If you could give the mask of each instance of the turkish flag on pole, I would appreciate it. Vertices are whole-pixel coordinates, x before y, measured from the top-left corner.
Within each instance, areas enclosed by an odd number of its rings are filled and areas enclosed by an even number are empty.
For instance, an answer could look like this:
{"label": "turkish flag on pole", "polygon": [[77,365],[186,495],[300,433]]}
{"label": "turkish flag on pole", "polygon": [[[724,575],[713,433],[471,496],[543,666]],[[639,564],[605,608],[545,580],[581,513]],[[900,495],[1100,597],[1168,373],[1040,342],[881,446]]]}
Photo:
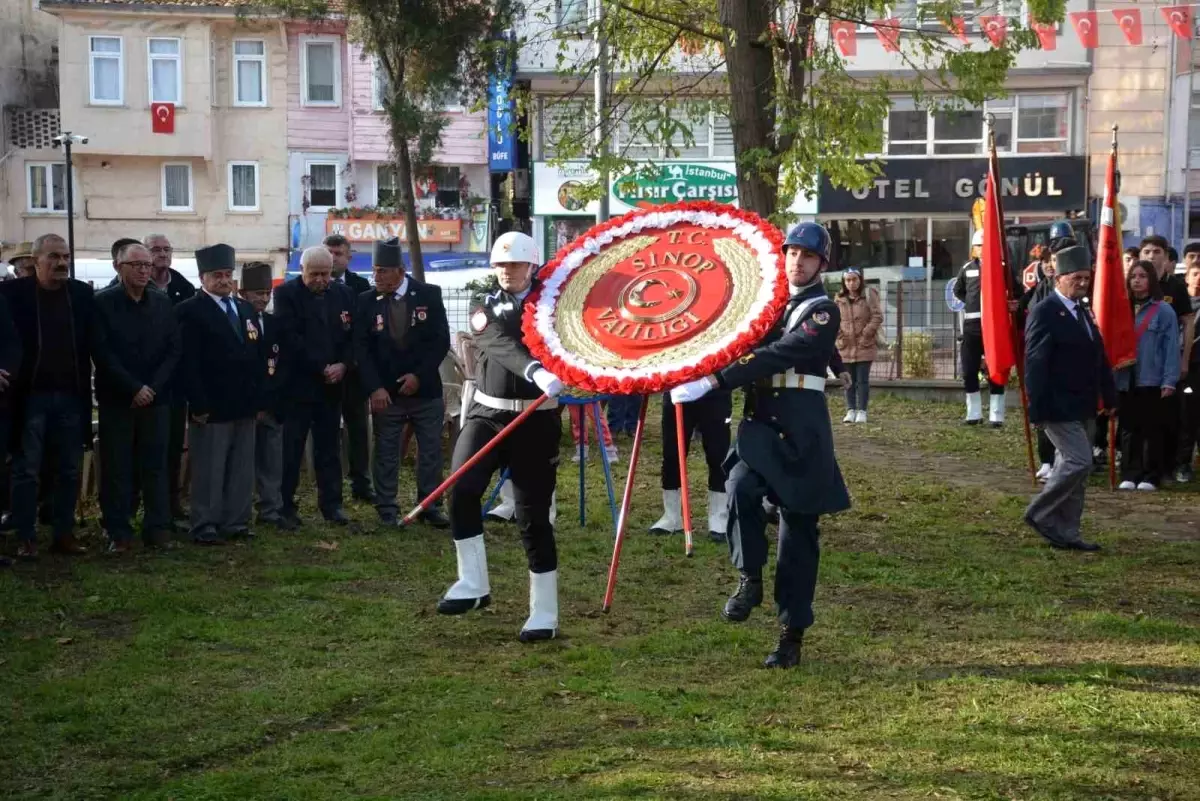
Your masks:
{"label": "turkish flag on pole", "polygon": [[1162,7],[1160,11],[1170,27],[1181,39],[1191,39],[1193,34],[1193,14],[1192,7],[1188,5]]}
{"label": "turkish flag on pole", "polygon": [[1039,39],[1040,46],[1043,51],[1056,51],[1057,41],[1056,26],[1052,24],[1034,22],[1031,16],[1030,21],[1031,26],[1035,31]]}
{"label": "turkish flag on pole", "polygon": [[1118,193],[1116,183],[1117,161],[1117,147],[1114,140],[1107,167],[1103,205],[1101,209],[1095,277],[1093,291],[1093,307],[1095,319],[1103,340],[1109,364],[1114,368],[1125,366],[1135,361],[1137,348],[1133,314],[1127,294],[1122,259],[1123,253],[1119,215]]}
{"label": "turkish flag on pole", "polygon": [[1068,16],[1082,45],[1086,49],[1093,49],[1099,46],[1099,28],[1096,10],[1070,12]]}
{"label": "turkish flag on pole", "polygon": [[882,44],[885,51],[890,52],[899,52],[900,27],[900,20],[897,18],[889,18],[875,22],[874,27],[877,35]]}
{"label": "turkish flag on pole", "polygon": [[1012,315],[1008,308],[1010,276],[1005,257],[1007,247],[1002,220],[1003,216],[999,194],[999,182],[994,158],[989,160],[986,188],[980,275],[981,285],[981,324],[985,357],[990,378],[995,384],[1006,385],[1011,369],[1017,364],[1014,345]]}
{"label": "turkish flag on pole", "polygon": [[1137,46],[1143,44],[1143,25],[1140,8],[1124,8],[1122,9],[1113,9],[1112,12],[1129,45]]}
{"label": "turkish flag on pole", "polygon": [[979,22],[985,35],[994,47],[1001,47],[1005,42],[1007,35],[1007,18],[1002,15],[985,15],[979,17]]}
{"label": "turkish flag on pole", "polygon": [[858,23],[839,20],[835,20],[830,23],[830,32],[842,55],[849,57],[857,55],[856,29]]}
{"label": "turkish flag on pole", "polygon": [[157,102],[151,104],[152,123],[152,132],[158,134],[173,134],[174,130],[175,116],[175,107],[173,103],[165,102]]}

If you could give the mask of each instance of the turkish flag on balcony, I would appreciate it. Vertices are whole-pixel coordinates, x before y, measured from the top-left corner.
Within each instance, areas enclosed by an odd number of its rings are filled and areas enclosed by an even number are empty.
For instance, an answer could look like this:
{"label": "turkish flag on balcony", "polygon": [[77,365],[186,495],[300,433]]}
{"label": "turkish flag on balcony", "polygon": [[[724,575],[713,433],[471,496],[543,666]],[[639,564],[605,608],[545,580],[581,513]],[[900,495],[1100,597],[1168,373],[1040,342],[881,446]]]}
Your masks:
{"label": "turkish flag on balcony", "polygon": [[1187,5],[1162,7],[1160,11],[1170,27],[1181,39],[1191,39],[1193,30],[1193,14],[1192,7]]}
{"label": "turkish flag on balcony", "polygon": [[158,134],[173,134],[175,121],[175,104],[167,102],[157,102],[151,104],[152,124],[152,132]]}
{"label": "turkish flag on balcony", "polygon": [[1040,46],[1043,51],[1056,51],[1057,41],[1056,25],[1052,24],[1035,22],[1031,16],[1030,24],[1038,36]]}
{"label": "turkish flag on balcony", "polygon": [[979,23],[985,35],[994,47],[1001,47],[1005,42],[1007,35],[1007,19],[1002,15],[985,15],[979,17]]}
{"label": "turkish flag on balcony", "polygon": [[1140,8],[1124,8],[1122,9],[1113,9],[1112,12],[1127,41],[1131,45],[1137,46],[1143,44],[1143,24]]}
{"label": "turkish flag on balcony", "polygon": [[900,48],[899,44],[900,36],[900,22],[899,18],[889,18],[876,21],[874,27],[877,35],[885,51],[890,52],[899,52]]}
{"label": "turkish flag on balcony", "polygon": [[830,23],[830,32],[842,55],[848,57],[857,55],[856,29],[857,23],[847,21],[835,20]]}
{"label": "turkish flag on balcony", "polygon": [[1096,10],[1070,12],[1068,16],[1084,49],[1095,49],[1099,44],[1099,28]]}

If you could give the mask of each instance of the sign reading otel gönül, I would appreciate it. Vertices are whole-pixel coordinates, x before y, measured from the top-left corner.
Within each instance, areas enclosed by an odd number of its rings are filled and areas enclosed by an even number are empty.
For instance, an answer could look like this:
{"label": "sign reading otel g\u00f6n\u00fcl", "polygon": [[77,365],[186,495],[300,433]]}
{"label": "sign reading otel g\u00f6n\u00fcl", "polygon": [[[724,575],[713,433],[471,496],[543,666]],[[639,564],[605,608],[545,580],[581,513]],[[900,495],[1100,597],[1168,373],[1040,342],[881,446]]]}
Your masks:
{"label": "sign reading otel g\u00f6n\u00fcl", "polygon": [[[820,183],[819,204],[820,214],[906,214],[958,212],[969,213],[975,199],[984,195],[987,166],[987,158],[895,159],[882,162],[883,173],[864,189],[834,188],[824,177]],[[1020,156],[998,158],[1003,205],[1005,213],[1034,212],[1057,212],[1084,208],[1086,159],[1080,156]]]}

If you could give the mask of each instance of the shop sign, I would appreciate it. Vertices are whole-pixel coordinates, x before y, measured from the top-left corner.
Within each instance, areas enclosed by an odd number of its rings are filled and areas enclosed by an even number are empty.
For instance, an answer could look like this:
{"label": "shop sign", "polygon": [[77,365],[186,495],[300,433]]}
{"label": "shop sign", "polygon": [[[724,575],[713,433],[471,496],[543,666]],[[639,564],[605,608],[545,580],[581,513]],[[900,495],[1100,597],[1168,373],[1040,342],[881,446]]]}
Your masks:
{"label": "shop sign", "polygon": [[[397,237],[403,242],[407,239],[406,222],[402,216],[392,217],[326,218],[326,235],[338,234],[343,236],[353,243],[365,243]],[[461,241],[462,231],[462,220],[419,220],[417,224],[420,243],[425,244],[456,244]]]}
{"label": "shop sign", "polygon": [[[857,189],[835,188],[822,177],[818,205],[822,215],[846,214],[859,215],[909,215],[955,212],[969,213],[975,200],[985,194],[988,159],[984,158],[894,159],[881,163],[883,173],[865,187]],[[1075,156],[1018,156],[998,158],[1003,208],[1006,213],[1031,212],[1061,212],[1085,208],[1086,159]]]}

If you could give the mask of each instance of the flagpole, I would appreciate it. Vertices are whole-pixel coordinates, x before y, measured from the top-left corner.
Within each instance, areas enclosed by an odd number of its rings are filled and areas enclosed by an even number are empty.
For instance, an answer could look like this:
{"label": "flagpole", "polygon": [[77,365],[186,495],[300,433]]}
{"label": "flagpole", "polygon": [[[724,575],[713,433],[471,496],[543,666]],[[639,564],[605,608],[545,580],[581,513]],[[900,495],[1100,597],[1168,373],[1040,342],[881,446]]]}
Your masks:
{"label": "flagpole", "polygon": [[[1116,184],[1112,189],[1117,195],[1113,200],[1114,217],[1113,224],[1116,231],[1117,242],[1123,246],[1122,222],[1120,218],[1119,191],[1119,162],[1118,139],[1118,125],[1114,123],[1112,127],[1111,156],[1114,166],[1114,179]],[[1110,492],[1115,492],[1117,487],[1116,464],[1116,443],[1117,431],[1115,418],[1110,414],[1106,423],[1108,427],[1108,472]],[[1187,214],[1185,213],[1185,227],[1187,224]]]}
{"label": "flagpole", "polygon": [[[1010,309],[1010,329],[1019,389],[1021,410],[1026,444],[1027,462],[1033,488],[1038,488],[1027,397],[1024,378],[1023,335],[1018,329],[1017,312]],[[995,188],[995,213],[997,217],[997,230],[1004,231],[1000,177],[994,132],[994,116],[989,114],[987,118],[988,124],[989,168],[993,177],[993,184]],[[999,248],[1006,289],[1006,301],[1013,301],[1014,281],[1009,262],[1007,243]]]}

